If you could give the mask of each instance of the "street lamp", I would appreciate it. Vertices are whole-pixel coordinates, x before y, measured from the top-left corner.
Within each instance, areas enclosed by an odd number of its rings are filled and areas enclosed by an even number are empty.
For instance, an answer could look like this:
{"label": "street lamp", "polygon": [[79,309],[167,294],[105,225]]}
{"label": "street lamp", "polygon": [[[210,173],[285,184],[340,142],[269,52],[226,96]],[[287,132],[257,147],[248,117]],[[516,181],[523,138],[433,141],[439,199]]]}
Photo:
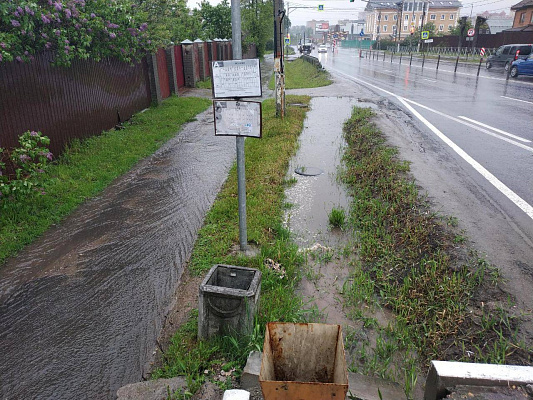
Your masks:
{"label": "street lamp", "polygon": [[400,47],[401,33],[403,13],[403,1],[400,1],[394,4],[398,7],[399,15],[397,26],[397,50],[399,53]]}

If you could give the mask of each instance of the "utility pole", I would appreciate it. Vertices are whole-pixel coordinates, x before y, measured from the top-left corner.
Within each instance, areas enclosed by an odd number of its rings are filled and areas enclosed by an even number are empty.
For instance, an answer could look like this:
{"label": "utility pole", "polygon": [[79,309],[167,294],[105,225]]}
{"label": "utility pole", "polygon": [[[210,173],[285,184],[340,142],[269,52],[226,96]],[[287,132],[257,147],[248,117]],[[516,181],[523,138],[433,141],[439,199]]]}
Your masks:
{"label": "utility pole", "polygon": [[399,27],[397,29],[397,50],[399,53],[400,47],[401,35],[401,31],[403,20],[402,22],[403,16],[403,6],[404,2],[402,1],[399,2],[395,4],[398,6],[399,12],[399,17],[397,27],[399,24]]}
{"label": "utility pole", "polygon": [[285,113],[285,85],[284,76],[283,53],[283,20],[285,16],[285,13],[283,5],[283,0],[274,0],[274,42],[275,40],[274,49],[274,58],[275,82],[276,112],[276,116],[283,118]]}

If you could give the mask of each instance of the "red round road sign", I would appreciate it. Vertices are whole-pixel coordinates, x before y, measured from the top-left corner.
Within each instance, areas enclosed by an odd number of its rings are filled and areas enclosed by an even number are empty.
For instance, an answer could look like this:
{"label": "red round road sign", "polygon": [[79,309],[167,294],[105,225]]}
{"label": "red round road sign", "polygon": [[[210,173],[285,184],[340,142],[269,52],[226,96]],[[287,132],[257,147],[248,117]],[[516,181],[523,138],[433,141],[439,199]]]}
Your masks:
{"label": "red round road sign", "polygon": [[470,28],[467,32],[467,36],[471,37],[475,35],[475,31],[474,28]]}
{"label": "red round road sign", "polygon": [[484,56],[485,52],[485,48],[483,48],[485,47],[481,48],[480,53],[481,56]]}

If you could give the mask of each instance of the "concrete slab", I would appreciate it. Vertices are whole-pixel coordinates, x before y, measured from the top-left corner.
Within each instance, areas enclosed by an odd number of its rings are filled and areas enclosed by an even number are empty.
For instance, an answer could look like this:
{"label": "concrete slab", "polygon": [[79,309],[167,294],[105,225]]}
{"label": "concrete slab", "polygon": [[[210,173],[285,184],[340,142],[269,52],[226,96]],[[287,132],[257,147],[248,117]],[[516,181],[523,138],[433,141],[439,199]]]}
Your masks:
{"label": "concrete slab", "polygon": [[173,393],[182,389],[186,388],[186,382],[184,377],[177,377],[175,378],[154,380],[129,384],[120,388],[117,392],[117,400],[157,400],[166,399],[169,393]]}
{"label": "concrete slab", "polygon": [[248,390],[261,387],[258,380],[260,371],[262,357],[262,353],[257,351],[252,351],[249,355],[241,377],[241,388]]}

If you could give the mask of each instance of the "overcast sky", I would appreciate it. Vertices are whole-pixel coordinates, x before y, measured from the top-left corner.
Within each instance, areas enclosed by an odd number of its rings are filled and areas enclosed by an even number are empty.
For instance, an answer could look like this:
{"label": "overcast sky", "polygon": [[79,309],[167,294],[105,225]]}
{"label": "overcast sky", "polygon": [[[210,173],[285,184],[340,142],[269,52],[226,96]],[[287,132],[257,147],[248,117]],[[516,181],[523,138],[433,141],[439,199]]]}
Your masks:
{"label": "overcast sky", "polygon": [[[305,25],[306,21],[323,19],[328,21],[332,24],[336,24],[338,20],[347,19],[357,19],[359,12],[363,11],[367,3],[360,0],[356,0],[352,3],[348,0],[285,0],[285,7],[289,6],[289,15],[293,26],[296,25]],[[510,7],[521,0],[464,0],[461,15],[470,15],[473,5],[473,15],[486,11],[497,12],[504,11],[510,15]],[[189,7],[193,8],[197,7],[199,0],[188,0]],[[217,4],[222,0],[207,0],[212,4]],[[318,11],[318,5],[324,5],[324,11]],[[307,8],[295,8],[297,7],[309,7]]]}

